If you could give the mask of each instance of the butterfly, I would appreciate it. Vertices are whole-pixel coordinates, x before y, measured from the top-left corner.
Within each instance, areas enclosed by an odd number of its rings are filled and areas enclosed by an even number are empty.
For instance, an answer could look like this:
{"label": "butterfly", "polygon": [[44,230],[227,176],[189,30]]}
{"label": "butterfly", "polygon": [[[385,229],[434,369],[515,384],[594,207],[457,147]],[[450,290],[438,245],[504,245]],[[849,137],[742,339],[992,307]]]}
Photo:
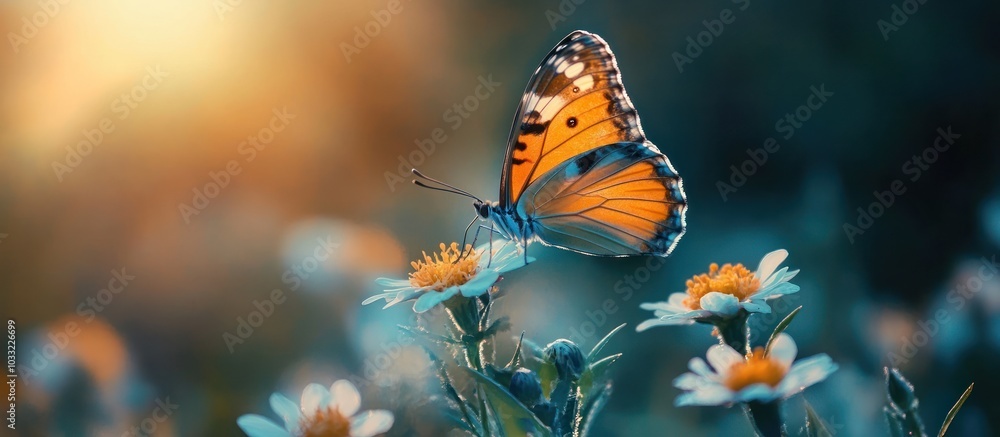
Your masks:
{"label": "butterfly", "polygon": [[[525,248],[533,241],[589,255],[618,257],[642,255],[669,256],[685,232],[687,203],[681,179],[667,158],[644,134],[637,114],[623,86],[617,62],[608,44],[597,34],[577,30],[569,34],[550,51],[530,79],[515,115],[508,141],[502,172],[499,202],[484,201],[464,191],[413,171],[418,176],[475,199],[476,219],[491,223],[491,228]],[[432,188],[418,181],[413,181],[419,185]]]}

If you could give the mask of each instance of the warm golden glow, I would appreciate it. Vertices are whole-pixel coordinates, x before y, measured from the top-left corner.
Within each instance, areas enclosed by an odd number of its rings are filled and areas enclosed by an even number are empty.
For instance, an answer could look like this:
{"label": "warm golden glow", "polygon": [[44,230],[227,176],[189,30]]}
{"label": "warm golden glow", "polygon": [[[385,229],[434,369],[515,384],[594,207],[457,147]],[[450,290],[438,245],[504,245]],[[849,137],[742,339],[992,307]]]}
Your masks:
{"label": "warm golden glow", "polygon": [[731,391],[738,391],[748,386],[759,383],[763,383],[775,388],[784,377],[788,369],[778,362],[766,356],[762,347],[757,347],[753,353],[747,355],[746,361],[733,364],[724,383]]}
{"label": "warm golden glow", "polygon": [[695,310],[701,309],[700,299],[711,291],[732,295],[742,301],[760,288],[760,281],[754,274],[741,264],[725,264],[720,268],[717,263],[712,263],[707,274],[696,275],[686,282],[688,296],[683,303],[688,307]]}
{"label": "warm golden glow", "polygon": [[411,262],[414,272],[410,273],[409,278],[411,285],[418,287],[428,287],[438,292],[452,286],[463,285],[477,273],[480,255],[470,245],[466,245],[464,255],[456,242],[448,246],[441,242],[439,253],[434,253],[432,257],[423,252],[423,259]]}

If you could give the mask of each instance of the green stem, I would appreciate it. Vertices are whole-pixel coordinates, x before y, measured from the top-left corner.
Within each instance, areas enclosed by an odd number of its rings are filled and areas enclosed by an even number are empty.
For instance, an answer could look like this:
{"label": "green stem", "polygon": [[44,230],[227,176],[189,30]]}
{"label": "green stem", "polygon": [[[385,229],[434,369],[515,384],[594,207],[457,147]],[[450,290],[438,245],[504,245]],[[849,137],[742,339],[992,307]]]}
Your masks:
{"label": "green stem", "polygon": [[470,367],[482,373],[483,371],[483,367],[480,353],[479,352],[479,345],[474,343],[465,343],[465,352],[466,358]]}
{"label": "green stem", "polygon": [[485,397],[481,386],[477,385],[477,397],[479,401],[480,413],[480,419],[483,426],[484,434],[485,437],[491,437],[492,433],[490,425],[490,420]]}
{"label": "green stem", "polygon": [[723,344],[727,344],[741,354],[748,354],[751,350],[751,346],[749,341],[750,331],[747,322],[751,314],[741,308],[733,318],[716,323],[716,327],[719,333],[720,340]]}
{"label": "green stem", "polygon": [[780,415],[780,401],[775,401],[766,403],[757,401],[753,401],[745,404],[745,411],[750,422],[758,436],[765,437],[784,437],[788,435]]}
{"label": "green stem", "polygon": [[472,335],[479,332],[479,311],[476,299],[471,299],[460,296],[456,296],[445,302],[445,307],[455,327],[460,335]]}

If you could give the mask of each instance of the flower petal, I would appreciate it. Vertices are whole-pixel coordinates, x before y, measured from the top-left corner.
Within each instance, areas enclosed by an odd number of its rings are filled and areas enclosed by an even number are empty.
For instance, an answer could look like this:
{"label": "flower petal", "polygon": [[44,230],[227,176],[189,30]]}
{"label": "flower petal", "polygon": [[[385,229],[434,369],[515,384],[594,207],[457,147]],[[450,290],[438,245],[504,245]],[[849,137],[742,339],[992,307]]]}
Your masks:
{"label": "flower petal", "polygon": [[702,377],[715,381],[721,380],[720,376],[710,368],[704,360],[698,357],[695,357],[690,360],[688,365],[690,370],[696,374]]}
{"label": "flower petal", "polygon": [[463,296],[470,297],[482,295],[484,293],[499,279],[499,275],[496,271],[488,270],[477,273],[471,280],[470,280],[459,287]]}
{"label": "flower petal", "polygon": [[645,303],[640,304],[640,308],[647,310],[660,311],[667,313],[678,313],[690,311],[692,310],[683,303],[687,297],[687,293],[673,293],[669,296],[668,301]]}
{"label": "flower petal", "polygon": [[237,420],[237,424],[248,437],[291,437],[287,431],[268,419],[262,416],[254,414],[241,415]]}
{"label": "flower petal", "polygon": [[421,289],[413,288],[404,290],[397,293],[393,299],[387,301],[386,305],[382,308],[384,309],[405,301],[412,300],[416,298],[422,293],[426,291]]}
{"label": "flower petal", "polygon": [[740,308],[739,299],[732,295],[718,292],[709,292],[700,299],[700,304],[703,309],[722,316],[729,317],[736,315]]}
{"label": "flower petal", "polygon": [[788,269],[787,265],[778,270],[766,278],[758,278],[760,282],[760,289],[764,289],[778,282],[782,278],[783,278]]}
{"label": "flower petal", "polygon": [[727,388],[718,384],[701,387],[700,389],[687,392],[677,397],[675,401],[675,406],[703,405],[705,406],[726,404],[734,401],[734,394]]}
{"label": "flower petal", "polygon": [[735,396],[738,401],[743,402],[756,401],[769,402],[781,397],[777,390],[764,383],[756,383],[743,388]]}
{"label": "flower petal", "polygon": [[769,253],[763,257],[755,273],[758,280],[762,281],[766,281],[782,262],[787,258],[788,252],[782,248]]}
{"label": "flower petal", "polygon": [[385,287],[399,288],[412,286],[409,279],[395,279],[380,277],[375,280],[375,284]]}
{"label": "flower petal", "polygon": [[298,405],[280,393],[273,393],[269,399],[272,410],[280,416],[284,422],[286,430],[291,434],[297,434],[302,415]]}
{"label": "flower petal", "polygon": [[651,328],[659,326],[670,326],[687,325],[695,323],[694,319],[690,319],[674,317],[669,317],[667,318],[659,318],[649,319],[640,323],[636,328],[636,332],[642,332]]}
{"label": "flower petal", "polygon": [[825,379],[831,374],[836,371],[838,367],[827,354],[820,354],[799,361],[793,364],[788,373],[777,388],[783,397],[788,397],[800,392],[806,388]]}
{"label": "flower petal", "polygon": [[797,347],[791,336],[786,333],[782,332],[773,341],[767,354],[783,365],[785,369],[790,369],[797,354]]}
{"label": "flower petal", "polygon": [[695,390],[713,383],[714,382],[697,374],[688,372],[681,375],[673,381],[674,386],[683,390]]}
{"label": "flower petal", "polygon": [[346,417],[352,417],[359,409],[361,400],[360,395],[357,389],[352,383],[347,380],[338,380],[331,385],[330,390],[332,399],[331,404],[331,408],[337,408],[342,415]]}
{"label": "flower petal", "polygon": [[328,407],[330,399],[330,392],[324,387],[315,383],[310,383],[305,388],[302,393],[300,402],[301,410],[306,416],[312,416],[317,410]]}
{"label": "flower petal", "polygon": [[367,305],[382,299],[388,301],[399,293],[397,292],[386,292],[380,294],[374,295],[367,298],[362,302],[362,305]]}
{"label": "flower petal", "polygon": [[770,314],[772,310],[770,306],[763,300],[756,300],[748,302],[742,302],[740,305],[741,307],[749,312],[753,313]]}
{"label": "flower petal", "polygon": [[418,298],[415,303],[413,309],[417,313],[422,313],[447,300],[456,295],[459,291],[458,287],[450,287],[440,292],[432,291],[428,291]]}
{"label": "flower petal", "polygon": [[352,420],[350,437],[371,437],[388,431],[391,427],[394,421],[393,414],[386,410],[372,410],[361,413]]}
{"label": "flower petal", "polygon": [[640,306],[641,309],[653,311],[655,310],[668,311],[672,310],[672,309],[667,302],[649,302],[645,303],[641,303]]}
{"label": "flower petal", "polygon": [[733,364],[745,361],[744,356],[739,353],[729,345],[717,344],[709,347],[706,358],[713,368],[720,376],[725,377],[728,373]]}
{"label": "flower petal", "polygon": [[801,289],[798,285],[790,283],[783,282],[764,289],[759,290],[758,292],[750,296],[750,299],[754,300],[765,299],[771,299],[779,297],[783,295],[792,294],[797,292]]}

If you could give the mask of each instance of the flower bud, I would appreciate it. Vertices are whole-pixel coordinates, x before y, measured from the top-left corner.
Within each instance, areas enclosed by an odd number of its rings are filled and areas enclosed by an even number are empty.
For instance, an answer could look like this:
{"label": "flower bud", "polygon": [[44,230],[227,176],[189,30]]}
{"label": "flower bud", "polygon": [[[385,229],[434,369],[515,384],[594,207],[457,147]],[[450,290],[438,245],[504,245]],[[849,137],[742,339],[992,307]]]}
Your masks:
{"label": "flower bud", "polygon": [[540,381],[537,375],[527,368],[519,368],[512,375],[509,388],[510,393],[516,398],[528,407],[534,406],[542,399],[542,389]]}
{"label": "flower bud", "polygon": [[556,408],[551,402],[543,401],[530,408],[530,409],[542,423],[548,426],[553,426],[555,419]]}
{"label": "flower bud", "polygon": [[913,385],[901,374],[897,368],[891,368],[886,367],[885,369],[887,392],[890,405],[902,412],[906,412],[916,410],[918,404]]}
{"label": "flower bud", "polygon": [[579,379],[584,370],[585,364],[585,360],[582,352],[576,344],[569,340],[564,339],[560,339],[551,343],[545,348],[544,353],[546,360],[554,364],[558,373],[560,379],[575,381]]}

